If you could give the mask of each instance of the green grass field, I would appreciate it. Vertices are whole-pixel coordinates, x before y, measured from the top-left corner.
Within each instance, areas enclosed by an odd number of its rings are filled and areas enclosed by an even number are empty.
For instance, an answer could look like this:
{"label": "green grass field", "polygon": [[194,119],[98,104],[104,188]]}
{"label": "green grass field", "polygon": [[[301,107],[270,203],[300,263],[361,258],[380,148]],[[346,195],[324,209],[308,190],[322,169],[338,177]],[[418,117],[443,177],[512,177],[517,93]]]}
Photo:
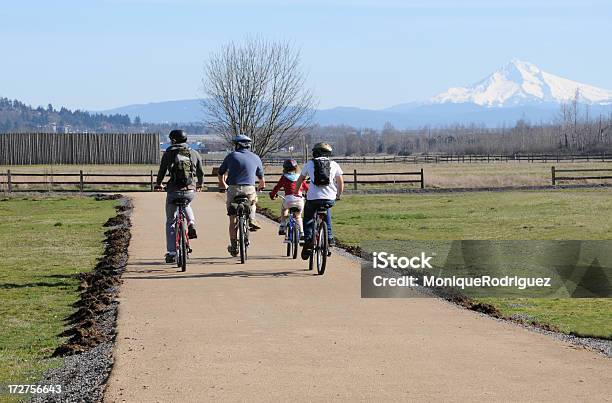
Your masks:
{"label": "green grass field", "polygon": [[26,384],[35,382],[47,368],[60,365],[61,360],[48,358],[62,340],[57,335],[65,329],[64,319],[74,311],[72,305],[78,298],[77,288],[80,282],[74,275],[94,269],[96,259],[103,253],[104,222],[114,214],[115,201],[96,201],[92,198],[30,197],[26,198],[5,198],[0,201],[0,242],[2,253],[0,264],[0,347],[0,384]]}
{"label": "green grass field", "polygon": [[[525,191],[505,192],[472,192],[445,194],[361,195],[346,195],[333,209],[334,232],[339,239],[351,245],[357,245],[366,240],[444,240],[467,239],[524,240],[587,240],[612,239],[612,189],[588,190]],[[482,300],[498,307],[504,315],[521,315],[525,318],[558,327],[563,332],[612,338],[612,299],[510,299],[488,298]],[[279,203],[260,196],[260,205],[278,211]]]}

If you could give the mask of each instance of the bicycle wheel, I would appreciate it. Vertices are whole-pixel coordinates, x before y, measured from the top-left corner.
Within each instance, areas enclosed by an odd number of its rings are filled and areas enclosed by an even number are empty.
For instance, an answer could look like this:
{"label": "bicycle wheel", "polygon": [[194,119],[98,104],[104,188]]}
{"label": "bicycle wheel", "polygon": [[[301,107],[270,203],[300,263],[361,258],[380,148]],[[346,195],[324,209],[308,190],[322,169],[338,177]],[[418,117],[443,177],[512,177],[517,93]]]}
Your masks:
{"label": "bicycle wheel", "polygon": [[182,264],[182,257],[181,236],[181,225],[180,221],[177,221],[174,228],[175,232],[175,236],[176,240],[175,245],[176,260],[176,264],[178,268],[181,268]]}
{"label": "bicycle wheel", "polygon": [[238,219],[239,241],[240,263],[244,264],[247,258],[246,253],[246,242],[245,223],[246,221],[244,216],[240,215]]}
{"label": "bicycle wheel", "polygon": [[287,224],[285,228],[286,234],[284,240],[286,244],[286,255],[287,257],[291,256],[292,252],[292,237],[291,239],[292,233],[292,222],[287,220]]}
{"label": "bicycle wheel", "polygon": [[187,226],[185,221],[183,221],[181,226],[180,241],[181,266],[180,267],[182,272],[186,272],[186,265],[188,256],[187,247],[187,240],[186,236]]}
{"label": "bicycle wheel", "polygon": [[323,221],[318,229],[317,244],[315,248],[316,252],[317,271],[319,275],[323,275],[325,271],[328,252],[327,224]]}
{"label": "bicycle wheel", "polygon": [[244,218],[244,260],[247,260],[249,257],[249,245],[252,243],[249,241],[249,237],[251,225],[251,219],[247,216],[245,217]]}
{"label": "bicycle wheel", "polygon": [[317,240],[318,234],[318,228],[316,218],[315,219],[313,234],[313,241],[312,239],[313,244],[313,248],[310,252],[308,270],[312,272],[314,265],[314,261],[315,249],[318,242]]}
{"label": "bicycle wheel", "polygon": [[296,223],[294,223],[292,230],[292,240],[291,238],[293,251],[292,256],[293,259],[296,259],[298,254],[299,240],[299,231],[298,227]]}

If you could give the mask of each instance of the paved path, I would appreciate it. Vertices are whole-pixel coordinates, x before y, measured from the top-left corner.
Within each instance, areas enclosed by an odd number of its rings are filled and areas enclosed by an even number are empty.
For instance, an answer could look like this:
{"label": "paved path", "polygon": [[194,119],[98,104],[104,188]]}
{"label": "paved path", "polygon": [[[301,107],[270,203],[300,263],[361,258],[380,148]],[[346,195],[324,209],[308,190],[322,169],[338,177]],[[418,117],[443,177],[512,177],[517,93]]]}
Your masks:
{"label": "paved path", "polygon": [[359,265],[354,261],[335,254],[324,277],[313,276],[303,261],[293,261],[282,256],[284,250],[273,223],[254,234],[250,260],[243,266],[226,253],[226,218],[221,194],[201,193],[194,204],[199,226],[199,238],[193,242],[194,254],[185,273],[163,263],[163,194],[134,194],[133,234],[129,262],[121,292],[115,364],[106,393],[107,402],[204,401],[216,400],[231,401],[430,400],[543,400],[600,401],[612,398],[612,360],[510,324],[502,323],[434,299],[360,299]]}

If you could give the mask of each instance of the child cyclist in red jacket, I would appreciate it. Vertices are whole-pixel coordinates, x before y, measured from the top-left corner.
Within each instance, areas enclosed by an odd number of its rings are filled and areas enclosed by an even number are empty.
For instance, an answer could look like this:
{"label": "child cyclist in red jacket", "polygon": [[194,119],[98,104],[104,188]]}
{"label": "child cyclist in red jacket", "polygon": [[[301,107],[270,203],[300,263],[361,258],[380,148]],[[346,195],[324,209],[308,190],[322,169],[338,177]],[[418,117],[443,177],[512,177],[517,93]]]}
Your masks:
{"label": "child cyclist in red jacket", "polygon": [[300,234],[300,239],[303,239],[303,225],[301,216],[305,202],[302,193],[308,191],[308,185],[304,182],[298,190],[296,187],[296,182],[299,176],[297,172],[298,165],[296,161],[292,159],[284,160],[283,167],[283,175],[270,193],[270,198],[274,200],[280,190],[284,190],[285,196],[281,208],[281,221],[278,233],[280,235],[285,235],[285,227],[288,214],[290,208],[295,207],[300,210],[297,222]]}

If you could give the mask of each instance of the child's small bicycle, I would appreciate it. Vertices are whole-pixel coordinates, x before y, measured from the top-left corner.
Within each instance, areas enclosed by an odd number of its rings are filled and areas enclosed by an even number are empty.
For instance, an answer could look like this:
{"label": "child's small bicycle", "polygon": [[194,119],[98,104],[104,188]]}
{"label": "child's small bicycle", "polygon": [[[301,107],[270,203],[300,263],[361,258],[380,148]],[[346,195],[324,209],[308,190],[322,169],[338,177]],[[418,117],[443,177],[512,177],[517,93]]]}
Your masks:
{"label": "child's small bicycle", "polygon": [[[286,256],[296,259],[298,255],[298,249],[300,241],[300,234],[299,227],[297,221],[298,216],[300,213],[300,209],[296,207],[291,207],[289,210],[289,216],[286,223],[285,228],[285,237],[283,242],[286,244]],[[285,196],[279,195],[282,200],[285,200]]]}

